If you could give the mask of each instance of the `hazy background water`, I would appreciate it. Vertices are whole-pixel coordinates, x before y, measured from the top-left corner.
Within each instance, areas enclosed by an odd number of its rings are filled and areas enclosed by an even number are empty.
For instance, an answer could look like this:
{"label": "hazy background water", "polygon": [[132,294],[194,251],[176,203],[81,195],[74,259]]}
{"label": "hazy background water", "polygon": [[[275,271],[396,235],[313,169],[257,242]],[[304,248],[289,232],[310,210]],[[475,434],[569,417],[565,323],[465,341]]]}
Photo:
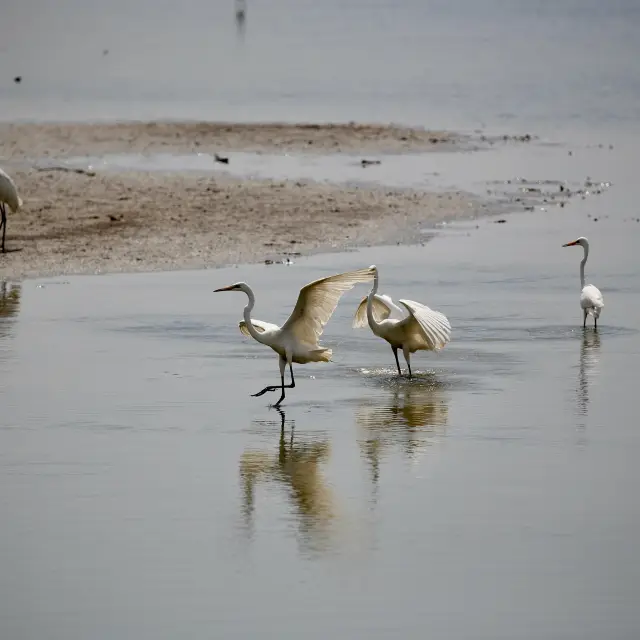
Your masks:
{"label": "hazy background water", "polygon": [[[506,225],[472,221],[439,231],[424,247],[383,248],[296,260],[292,267],[255,265],[203,272],[54,279],[2,284],[0,302],[0,637],[16,639],[230,637],[572,639],[635,639],[640,635],[638,539],[640,535],[638,433],[635,415],[636,366],[640,350],[637,177],[639,2],[303,2],[249,0],[244,36],[236,32],[233,3],[82,2],[5,1],[0,29],[0,118],[15,119],[169,118],[403,121],[437,127],[529,130],[571,144],[571,148],[527,146],[482,154],[444,154],[429,161],[428,186],[457,185],[483,192],[487,181],[515,178],[612,181],[612,189],[566,206],[510,216]],[[336,350],[335,364],[301,367],[282,416],[248,395],[277,378],[276,357],[237,332],[244,297],[210,292],[216,287],[246,278],[259,294],[255,317],[279,323],[287,316],[299,287],[317,276],[374,262],[380,266],[384,291],[430,304],[450,316],[455,339],[440,355],[415,355],[416,382],[395,379],[391,350],[367,331],[352,332],[349,321],[363,289],[346,297],[326,331],[326,341]],[[580,329],[578,251],[559,247],[583,233],[593,241],[587,276],[603,290],[606,305],[598,334]],[[409,179],[400,158],[392,180]],[[385,182],[384,162],[375,178]]]}
{"label": "hazy background water", "polygon": [[[107,3],[90,0],[5,0],[0,28],[0,118],[6,119],[182,118],[276,120],[390,120],[452,128],[487,127],[546,130],[586,129],[606,123],[637,129],[640,112],[640,39],[640,4],[635,0],[456,0],[325,0],[248,0],[244,34],[238,34],[232,0],[188,0],[180,3],[149,0],[117,0]],[[22,75],[22,84],[13,84],[15,75]]]}

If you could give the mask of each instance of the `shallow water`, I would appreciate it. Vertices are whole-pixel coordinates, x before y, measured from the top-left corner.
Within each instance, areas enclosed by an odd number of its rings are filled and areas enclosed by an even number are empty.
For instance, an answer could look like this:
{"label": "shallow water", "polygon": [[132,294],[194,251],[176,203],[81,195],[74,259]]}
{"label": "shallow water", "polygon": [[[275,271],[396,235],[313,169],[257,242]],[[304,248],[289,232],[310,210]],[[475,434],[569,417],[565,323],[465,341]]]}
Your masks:
{"label": "shallow water", "polygon": [[[640,228],[618,215],[589,220],[616,202],[616,188],[599,198],[582,200],[562,211],[523,213],[503,224],[467,222],[440,231],[422,247],[384,248],[297,260],[292,266],[248,266],[200,272],[61,278],[28,282],[3,291],[0,322],[0,476],[0,566],[0,618],[4,638],[93,638],[256,637],[417,637],[454,638],[633,638],[640,632],[636,603],[640,585],[636,546],[640,530],[640,508],[635,498],[640,444],[634,412],[635,368],[640,349],[640,284],[635,246]],[[213,288],[246,279],[257,291],[256,317],[280,323],[286,318],[301,285],[323,274],[375,263],[381,268],[381,289],[393,296],[420,300],[446,313],[454,326],[454,340],[440,354],[414,354],[415,381],[396,378],[391,350],[366,330],[352,331],[349,322],[365,286],[343,298],[323,340],[336,351],[334,364],[298,366],[296,389],[289,392],[281,414],[266,405],[276,398],[248,396],[278,378],[276,355],[237,332],[245,296],[212,293]],[[586,273],[603,291],[606,304],[597,334],[580,326],[578,263],[582,252],[559,247],[586,228],[593,245]]]}
{"label": "shallow water", "polygon": [[[627,181],[631,163],[638,157],[638,137],[608,131],[604,136],[607,142],[587,142],[579,136],[571,136],[570,140],[548,140],[525,144],[502,144],[473,152],[447,151],[401,154],[285,154],[233,152],[228,154],[229,164],[215,163],[213,155],[204,153],[180,154],[163,153],[149,154],[107,154],[102,156],[70,157],[59,160],[37,159],[36,163],[43,167],[50,165],[89,169],[99,172],[146,171],[231,175],[242,178],[278,180],[311,180],[320,182],[382,185],[399,188],[427,189],[433,191],[448,189],[461,189],[481,194],[501,195],[518,191],[521,197],[524,183],[557,196],[560,183],[573,191],[580,189],[596,190],[584,185],[595,181],[601,190],[608,188],[613,176]],[[362,157],[378,160],[380,164],[362,167]]]}

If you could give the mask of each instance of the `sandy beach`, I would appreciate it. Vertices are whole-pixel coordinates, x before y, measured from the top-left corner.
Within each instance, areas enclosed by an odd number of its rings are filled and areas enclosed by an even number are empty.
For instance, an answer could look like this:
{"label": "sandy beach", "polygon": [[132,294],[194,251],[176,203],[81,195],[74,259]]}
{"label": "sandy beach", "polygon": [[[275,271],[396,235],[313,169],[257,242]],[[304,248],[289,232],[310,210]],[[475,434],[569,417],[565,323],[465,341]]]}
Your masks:
{"label": "sandy beach", "polygon": [[[417,226],[467,215],[478,203],[462,192],[436,193],[379,187],[343,185],[305,181],[279,181],[240,179],[222,174],[150,172],[104,172],[60,170],[66,157],[122,153],[185,153],[197,151],[224,154],[233,151],[343,153],[423,152],[465,144],[450,133],[388,126],[350,125],[247,125],[188,123],[142,123],[138,124],[92,125],[18,124],[0,125],[0,153],[3,168],[13,176],[25,205],[18,214],[9,213],[6,254],[0,256],[3,277],[14,279],[67,274],[195,268],[261,261],[282,261],[285,257],[380,243],[415,241]],[[60,166],[56,170],[38,165],[44,157],[52,167],[59,158]]]}

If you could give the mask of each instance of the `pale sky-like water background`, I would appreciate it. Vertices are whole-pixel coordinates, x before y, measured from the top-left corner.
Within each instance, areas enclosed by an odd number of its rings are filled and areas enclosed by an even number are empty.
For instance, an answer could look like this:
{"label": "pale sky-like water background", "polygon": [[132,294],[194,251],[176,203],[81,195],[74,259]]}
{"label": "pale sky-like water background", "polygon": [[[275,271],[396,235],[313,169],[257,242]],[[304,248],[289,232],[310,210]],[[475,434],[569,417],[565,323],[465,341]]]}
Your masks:
{"label": "pale sky-like water background", "polygon": [[[237,34],[233,3],[63,2],[9,1],[0,24],[0,112],[2,119],[200,118],[238,120],[388,120],[451,129],[531,132],[560,145],[511,147],[480,154],[435,154],[415,161],[395,157],[367,170],[371,181],[429,188],[457,186],[484,194],[489,183],[524,176],[532,180],[611,181],[611,188],[567,205],[508,216],[506,225],[475,219],[438,229],[422,247],[385,247],[294,260],[293,266],[241,266],[197,272],[51,278],[2,285],[0,305],[0,636],[13,639],[280,638],[590,639],[639,637],[638,499],[640,441],[633,397],[640,344],[639,211],[637,199],[640,4],[584,2],[249,2],[244,34]],[[350,321],[365,286],[346,295],[324,334],[336,362],[298,367],[297,381],[280,414],[248,395],[277,380],[277,357],[236,330],[246,300],[240,294],[212,294],[217,287],[245,279],[257,292],[256,318],[284,322],[302,285],[320,276],[373,263],[381,269],[381,289],[395,298],[416,299],[448,314],[454,330],[452,343],[439,354],[415,354],[416,381],[397,380],[391,350],[367,330],[352,331]],[[238,157],[239,171],[262,176],[350,179],[348,159],[252,158]],[[578,265],[582,251],[560,247],[581,234],[592,241],[586,277],[603,290],[605,305],[598,333],[580,328]],[[180,159],[106,158],[103,165],[148,162],[199,163],[197,156]]]}

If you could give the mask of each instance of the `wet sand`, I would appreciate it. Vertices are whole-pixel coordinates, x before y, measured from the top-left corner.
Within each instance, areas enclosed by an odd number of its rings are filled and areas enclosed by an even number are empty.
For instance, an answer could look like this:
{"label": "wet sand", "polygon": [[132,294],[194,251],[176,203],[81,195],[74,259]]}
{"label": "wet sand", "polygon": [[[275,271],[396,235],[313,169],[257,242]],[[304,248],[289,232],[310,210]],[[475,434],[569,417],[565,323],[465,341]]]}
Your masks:
{"label": "wet sand", "polygon": [[460,193],[439,194],[303,182],[243,180],[223,177],[146,173],[130,173],[87,176],[67,173],[30,171],[16,174],[26,205],[19,215],[9,215],[7,246],[10,252],[0,257],[5,275],[13,278],[42,275],[194,268],[270,260],[281,260],[284,255],[344,249],[348,247],[413,240],[418,224],[454,218],[469,213],[473,199]]}
{"label": "wet sand", "polygon": [[3,276],[13,279],[48,275],[193,268],[280,259],[289,254],[304,254],[391,242],[415,241],[417,226],[466,216],[479,204],[472,196],[456,191],[437,193],[406,189],[392,189],[379,185],[340,185],[310,181],[254,180],[210,173],[192,172],[69,171],[64,158],[123,153],[169,153],[202,152],[223,154],[240,151],[290,153],[303,151],[318,153],[394,153],[466,148],[466,138],[449,133],[389,126],[357,125],[247,125],[192,123],[132,123],[126,124],[0,124],[0,155],[2,167],[14,177],[25,205],[18,214],[9,214],[7,238],[8,253],[0,257]]}
{"label": "wet sand", "polygon": [[125,123],[61,123],[18,123],[0,124],[1,148],[2,157],[59,156],[92,153],[112,153],[124,148],[128,151],[149,153],[170,150],[176,153],[195,150],[223,153],[230,150],[240,151],[325,152],[391,153],[427,151],[461,146],[469,141],[468,136],[445,131],[436,131],[392,125],[358,124],[268,123],[161,122],[129,122]]}

